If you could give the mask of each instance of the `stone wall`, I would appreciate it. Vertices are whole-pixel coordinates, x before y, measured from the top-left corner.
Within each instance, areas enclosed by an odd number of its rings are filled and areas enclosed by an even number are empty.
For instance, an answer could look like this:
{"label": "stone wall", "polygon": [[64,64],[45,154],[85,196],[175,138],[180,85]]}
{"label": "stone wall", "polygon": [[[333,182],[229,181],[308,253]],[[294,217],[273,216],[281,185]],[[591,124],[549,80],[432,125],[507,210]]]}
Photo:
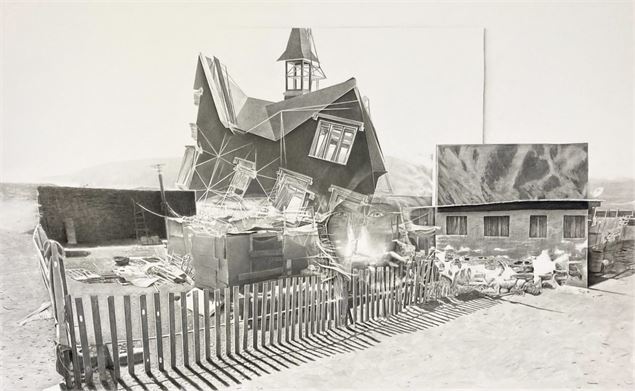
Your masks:
{"label": "stone wall", "polygon": [[[161,196],[159,190],[134,190],[39,186],[38,191],[38,199],[40,219],[40,223],[50,238],[63,243],[68,242],[64,223],[65,219],[72,219],[74,224],[78,244],[100,244],[108,242],[136,238],[134,215],[134,206],[135,202],[156,213],[161,213]],[[167,202],[178,214],[190,216],[196,214],[196,205],[194,191],[166,191]],[[149,212],[144,212],[145,221],[150,235],[156,235],[162,238],[166,237],[164,219]]]}

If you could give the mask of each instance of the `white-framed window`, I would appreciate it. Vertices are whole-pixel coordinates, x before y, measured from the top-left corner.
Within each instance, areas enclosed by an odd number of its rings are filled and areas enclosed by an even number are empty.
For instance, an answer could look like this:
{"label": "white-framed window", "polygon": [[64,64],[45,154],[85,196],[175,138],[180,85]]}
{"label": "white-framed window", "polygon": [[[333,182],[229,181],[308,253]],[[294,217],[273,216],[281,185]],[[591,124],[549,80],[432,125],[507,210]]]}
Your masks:
{"label": "white-framed window", "polygon": [[446,216],[446,235],[467,235],[467,216]]}
{"label": "white-framed window", "polygon": [[563,219],[563,238],[585,238],[586,230],[586,216],[580,215],[565,215]]}
{"label": "white-framed window", "polygon": [[484,236],[499,237],[509,237],[510,216],[484,216]]}
{"label": "white-framed window", "polygon": [[309,156],[339,164],[346,165],[353,145],[358,128],[357,126],[349,125],[320,119],[318,125],[310,151]]}

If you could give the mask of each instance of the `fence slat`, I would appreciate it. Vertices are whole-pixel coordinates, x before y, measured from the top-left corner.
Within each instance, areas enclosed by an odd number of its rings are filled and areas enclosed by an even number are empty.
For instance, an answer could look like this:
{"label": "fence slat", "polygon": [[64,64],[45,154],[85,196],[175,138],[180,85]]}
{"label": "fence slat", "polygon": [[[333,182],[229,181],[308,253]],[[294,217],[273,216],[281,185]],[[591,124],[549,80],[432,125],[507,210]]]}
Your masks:
{"label": "fence slat", "polygon": [[305,288],[305,294],[304,302],[305,304],[303,321],[304,319],[304,333],[305,337],[308,337],[310,332],[310,320],[311,298],[311,285],[310,287],[311,277],[306,277],[304,282]]}
{"label": "fence slat", "polygon": [[252,348],[256,350],[258,345],[259,315],[259,284],[252,284],[253,299],[252,304],[253,309],[252,314],[253,314],[252,319]]}
{"label": "fence slat", "polygon": [[284,305],[285,311],[284,321],[285,335],[285,341],[288,342],[290,341],[290,333],[291,313],[292,309],[291,308],[292,286],[292,278],[285,278],[285,301]]}
{"label": "fence slat", "polygon": [[189,365],[189,341],[188,318],[186,300],[186,292],[180,292],[181,323],[182,346],[183,362],[183,366],[188,367]]}
{"label": "fence slat", "polygon": [[[65,298],[65,315],[68,326],[72,355],[72,362],[75,387],[80,388],[82,380],[81,377],[80,364],[77,346],[73,314],[72,301],[71,297],[67,295]],[[115,377],[118,378],[119,374],[117,366],[115,374]],[[116,341],[116,327],[115,330],[115,336],[113,341]],[[113,348],[113,355],[114,353],[116,348]],[[112,322],[111,324],[111,334],[112,332]],[[118,362],[118,355],[117,357],[117,364]]]}
{"label": "fence slat", "polygon": [[233,290],[233,308],[232,312],[233,316],[234,334],[234,353],[239,354],[240,352],[240,308],[239,299],[240,301],[239,292],[239,287],[234,285]]}
{"label": "fence slat", "polygon": [[106,375],[106,360],[103,342],[103,338],[102,333],[100,312],[99,308],[98,297],[93,295],[90,298],[94,332],[96,348],[97,360],[98,365],[99,377],[102,382],[107,380]]}
{"label": "fence slat", "polygon": [[312,306],[311,315],[311,334],[315,334],[317,330],[317,322],[318,316],[317,318],[318,306],[318,293],[317,286],[318,288],[317,282],[318,278],[313,276],[311,285],[312,289],[312,298],[311,302]]}
{"label": "fence slat", "polygon": [[250,285],[244,285],[243,292],[243,328],[242,341],[243,349],[245,352],[248,348],[249,312],[251,307],[250,302],[251,298],[250,291]]}
{"label": "fence slat", "polygon": [[290,324],[291,328],[291,340],[295,340],[296,334],[296,322],[297,316],[296,312],[298,309],[297,300],[298,302],[298,290],[297,277],[292,277],[291,280],[291,320]]}
{"label": "fence slat", "polygon": [[319,335],[319,333],[323,332],[322,322],[323,318],[322,318],[324,299],[323,288],[323,284],[318,280],[317,289],[317,307],[316,305],[317,310],[316,315],[316,331]]}
{"label": "fence slat", "polygon": [[275,312],[276,296],[275,292],[276,282],[271,281],[270,286],[270,293],[269,297],[270,301],[269,306],[269,317],[268,322],[269,340],[269,344],[272,345],[274,344],[274,339],[275,317]]}
{"label": "fence slat", "polygon": [[148,322],[147,303],[147,299],[145,293],[139,297],[140,303],[140,314],[142,334],[143,359],[144,361],[144,369],[146,373],[151,373],[150,360],[149,335],[148,330]]}
{"label": "fence slat", "polygon": [[176,368],[176,325],[175,302],[175,296],[173,292],[169,292],[168,297],[168,304],[169,326],[169,332],[170,354],[170,365],[172,368]]}
{"label": "fence slat", "polygon": [[163,343],[162,318],[162,314],[160,296],[160,292],[155,292],[153,298],[155,322],[156,341],[157,357],[159,371],[164,371]]}
{"label": "fence slat", "polygon": [[225,305],[223,305],[223,318],[225,325],[225,355],[229,356],[231,354],[232,346],[232,333],[231,310],[231,304],[232,306],[231,298],[231,290],[228,286],[222,291],[225,295]]}
{"label": "fence slat", "polygon": [[210,310],[209,308],[210,294],[208,289],[204,289],[203,294],[203,300],[204,322],[204,335],[205,357],[207,360],[211,359],[211,355],[210,346],[211,342],[210,327],[211,327],[210,322]]}
{"label": "fence slat", "polygon": [[134,353],[133,336],[132,323],[131,304],[131,300],[129,295],[124,295],[124,316],[125,320],[126,342],[126,351],[127,363],[128,371],[130,375],[134,375]]}
{"label": "fence slat", "polygon": [[279,278],[277,285],[277,295],[276,293],[277,299],[277,321],[276,340],[277,344],[281,344],[282,340],[283,318],[284,291],[283,284],[284,280]]}
{"label": "fence slat", "polygon": [[352,313],[353,317],[353,324],[357,325],[357,295],[358,285],[355,272],[354,274],[353,272],[352,279],[352,305],[353,309]]}
{"label": "fence slat", "polygon": [[298,284],[297,297],[298,304],[297,311],[297,327],[298,339],[302,340],[303,336],[303,327],[304,305],[304,286],[303,282],[305,277],[301,276],[303,277],[298,277],[297,284]]}
{"label": "fence slat", "polygon": [[221,357],[222,352],[221,351],[221,317],[220,302],[221,304],[220,297],[220,289],[215,289],[213,301],[214,301],[214,312],[215,334],[215,353],[217,357]]}
{"label": "fence slat", "polygon": [[[109,295],[107,298],[110,331],[112,351],[113,367],[113,375],[115,382],[119,380],[120,376],[120,368],[119,351],[117,329],[115,306],[114,297]],[[74,340],[70,342],[74,344]]]}
{"label": "fence slat", "polygon": [[75,303],[77,314],[78,323],[80,335],[80,339],[83,361],[85,378],[85,382],[90,385],[94,384],[93,383],[92,375],[92,367],[88,340],[86,328],[86,320],[84,314],[82,299],[80,298],[76,298]]}
{"label": "fence slat", "polygon": [[194,347],[194,358],[196,363],[201,363],[200,350],[200,330],[199,297],[198,290],[194,290],[192,293],[193,315],[193,325]]}
{"label": "fence slat", "polygon": [[260,346],[263,347],[265,346],[267,321],[266,323],[266,314],[268,313],[269,293],[269,282],[264,282],[262,286],[262,305],[260,327]]}

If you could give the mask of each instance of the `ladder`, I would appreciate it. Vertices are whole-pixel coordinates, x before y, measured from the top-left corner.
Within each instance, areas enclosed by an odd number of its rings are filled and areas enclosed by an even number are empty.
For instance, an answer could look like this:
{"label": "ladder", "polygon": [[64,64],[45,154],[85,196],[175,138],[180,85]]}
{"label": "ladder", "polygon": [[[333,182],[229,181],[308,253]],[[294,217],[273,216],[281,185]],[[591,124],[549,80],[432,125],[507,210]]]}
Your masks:
{"label": "ladder", "polygon": [[139,207],[133,199],[134,215],[134,222],[136,239],[140,241],[142,237],[149,237],[149,230],[146,224],[145,217],[143,209]]}

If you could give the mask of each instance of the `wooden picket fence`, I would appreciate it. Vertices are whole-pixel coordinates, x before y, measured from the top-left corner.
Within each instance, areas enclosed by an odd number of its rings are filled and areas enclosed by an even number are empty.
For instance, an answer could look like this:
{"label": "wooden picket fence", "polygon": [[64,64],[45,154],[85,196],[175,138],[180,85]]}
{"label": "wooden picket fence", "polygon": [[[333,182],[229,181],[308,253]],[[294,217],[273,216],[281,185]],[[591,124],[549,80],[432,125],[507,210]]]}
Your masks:
{"label": "wooden picket fence", "polygon": [[148,374],[154,369],[187,367],[193,362],[255,350],[261,347],[299,340],[340,327],[354,327],[359,324],[395,315],[408,306],[449,294],[448,285],[439,286],[439,276],[431,261],[423,260],[400,268],[383,267],[354,270],[352,278],[332,277],[323,280],[317,276],[292,277],[221,289],[174,293],[155,293],[151,295],[107,297],[65,297],[65,318],[68,325],[72,362],[68,363],[73,377],[66,382],[77,387],[93,384],[94,373],[98,373],[100,381],[117,381],[122,377],[121,368],[133,376],[138,365]]}

